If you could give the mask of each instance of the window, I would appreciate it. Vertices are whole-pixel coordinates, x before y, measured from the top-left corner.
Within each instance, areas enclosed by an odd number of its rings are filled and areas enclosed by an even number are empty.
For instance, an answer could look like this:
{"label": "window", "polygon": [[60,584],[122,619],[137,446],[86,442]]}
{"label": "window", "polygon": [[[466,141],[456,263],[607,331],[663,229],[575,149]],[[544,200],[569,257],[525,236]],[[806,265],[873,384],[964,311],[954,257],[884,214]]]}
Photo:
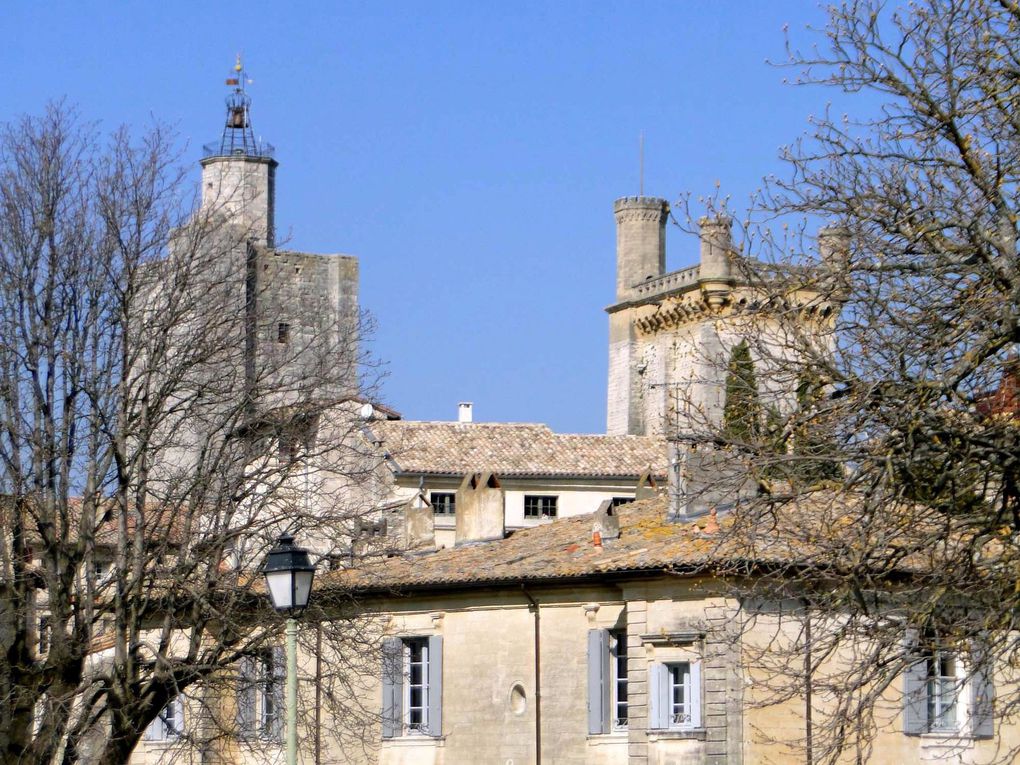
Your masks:
{"label": "window", "polygon": [[51,639],[51,624],[49,615],[44,615],[39,618],[38,629],[38,652],[40,655],[48,652]]}
{"label": "window", "polygon": [[701,727],[701,694],[700,661],[684,661],[683,662],[653,663],[649,665],[650,728],[659,729],[689,730]]}
{"label": "window", "polygon": [[242,658],[239,668],[238,697],[238,726],[240,735],[245,738],[257,738],[276,741],[282,739],[284,710],[283,696],[285,673],[285,661],[283,647],[278,646],[262,652],[258,656]]}
{"label": "window", "polygon": [[162,742],[177,740],[182,735],[183,725],[183,705],[180,698],[175,698],[168,703],[147,728],[144,735],[144,740]]}
{"label": "window", "polygon": [[667,664],[668,680],[667,704],[668,728],[689,727],[692,721],[692,710],[693,700],[690,663]]}
{"label": "window", "polygon": [[456,494],[452,492],[431,492],[430,497],[430,501],[435,515],[446,515],[451,516],[455,515],[456,501]]}
{"label": "window", "polygon": [[597,629],[589,631],[588,644],[588,713],[590,734],[608,733],[615,730],[626,730],[628,725],[628,675],[626,634],[624,630],[608,630]]}
{"label": "window", "polygon": [[557,515],[557,496],[524,495],[524,518],[555,518]]}
{"label": "window", "polygon": [[968,673],[963,657],[957,651],[947,649],[935,634],[926,635],[920,646],[915,632],[908,640],[918,659],[906,670],[904,689],[904,732],[910,735],[929,733],[961,733],[983,738],[993,736],[993,715],[992,704],[994,693],[990,671],[985,665],[986,660],[980,646],[972,645],[970,657],[976,668]]}
{"label": "window", "polygon": [[382,736],[386,738],[414,735],[441,736],[442,729],[442,636],[391,638],[384,640],[382,677],[383,695]]}
{"label": "window", "polygon": [[281,344],[285,344],[289,342],[290,330],[290,324],[285,322],[279,322],[277,329],[277,342]]}
{"label": "window", "polygon": [[610,631],[610,646],[612,697],[611,701],[613,718],[612,727],[617,730],[625,730],[628,726],[628,693],[627,640],[625,631]]}
{"label": "window", "polygon": [[297,438],[289,434],[281,434],[278,441],[278,460],[280,464],[287,465],[294,463],[296,461],[298,453],[298,442]]}
{"label": "window", "polygon": [[927,701],[927,717],[930,730],[957,730],[957,700],[958,680],[956,668],[957,660],[953,655],[939,650],[926,659]]}

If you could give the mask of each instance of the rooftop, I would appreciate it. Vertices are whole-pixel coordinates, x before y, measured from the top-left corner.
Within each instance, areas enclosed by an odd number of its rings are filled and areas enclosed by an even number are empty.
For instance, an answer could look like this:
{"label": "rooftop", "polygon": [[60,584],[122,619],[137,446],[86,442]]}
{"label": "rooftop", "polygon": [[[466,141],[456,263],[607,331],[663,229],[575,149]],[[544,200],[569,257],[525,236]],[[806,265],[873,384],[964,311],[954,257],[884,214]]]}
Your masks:
{"label": "rooftop", "polygon": [[636,479],[647,470],[660,477],[665,476],[668,462],[667,440],[656,437],[559,434],[542,424],[516,423],[467,423],[393,420],[372,422],[366,426],[371,438],[380,444],[395,465],[397,474],[461,475],[482,470],[490,470],[500,477],[529,476],[568,476]]}
{"label": "rooftop", "polygon": [[327,581],[362,592],[392,592],[592,579],[660,572],[683,574],[746,573],[751,569],[801,567],[819,568],[864,567],[879,576],[899,576],[938,565],[923,543],[935,528],[944,528],[945,519],[932,512],[891,513],[868,524],[846,511],[846,501],[827,491],[752,519],[739,508],[718,518],[703,516],[694,521],[678,522],[668,520],[668,498],[663,495],[617,507],[621,536],[593,543],[593,514],[568,517],[535,527],[514,531],[503,539],[425,552],[406,553],[357,569],[325,575]]}

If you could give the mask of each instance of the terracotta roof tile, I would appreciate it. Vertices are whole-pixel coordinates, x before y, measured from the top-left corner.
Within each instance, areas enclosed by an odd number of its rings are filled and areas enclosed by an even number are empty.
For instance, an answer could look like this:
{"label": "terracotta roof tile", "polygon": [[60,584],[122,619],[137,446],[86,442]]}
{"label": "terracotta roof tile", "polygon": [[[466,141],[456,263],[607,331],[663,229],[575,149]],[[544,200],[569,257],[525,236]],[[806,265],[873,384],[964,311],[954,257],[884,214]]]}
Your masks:
{"label": "terracotta roof tile", "polygon": [[514,532],[502,540],[397,556],[356,569],[326,574],[326,582],[360,591],[399,590],[597,577],[605,574],[659,570],[685,572],[724,570],[735,563],[741,571],[747,565],[829,567],[863,566],[890,575],[928,569],[939,562],[928,555],[923,543],[944,519],[913,514],[908,517],[895,512],[869,526],[847,512],[846,500],[830,493],[790,504],[775,516],[761,516],[755,521],[736,510],[717,517],[706,515],[692,521],[674,522],[667,519],[668,497],[662,496],[617,507],[620,524],[620,538],[603,540],[601,548],[592,542],[593,514],[574,516]]}
{"label": "terracotta roof tile", "polygon": [[701,531],[707,517],[695,523],[676,524],[665,521],[666,499],[662,497],[632,503],[618,508],[622,532],[618,539],[605,540],[600,548],[592,543],[593,514],[564,518],[536,527],[516,531],[503,540],[460,546],[423,554],[411,554],[392,558],[357,570],[339,573],[337,583],[361,589],[583,577],[603,573],[672,567],[677,564],[694,564],[707,561],[717,547],[718,539]]}
{"label": "terracotta roof tile", "polygon": [[380,442],[402,473],[460,475],[481,470],[490,470],[501,476],[531,476],[637,477],[650,468],[656,476],[665,476],[667,464],[667,442],[660,437],[558,434],[541,424],[513,423],[466,423],[393,420],[373,422],[367,426],[372,439]]}

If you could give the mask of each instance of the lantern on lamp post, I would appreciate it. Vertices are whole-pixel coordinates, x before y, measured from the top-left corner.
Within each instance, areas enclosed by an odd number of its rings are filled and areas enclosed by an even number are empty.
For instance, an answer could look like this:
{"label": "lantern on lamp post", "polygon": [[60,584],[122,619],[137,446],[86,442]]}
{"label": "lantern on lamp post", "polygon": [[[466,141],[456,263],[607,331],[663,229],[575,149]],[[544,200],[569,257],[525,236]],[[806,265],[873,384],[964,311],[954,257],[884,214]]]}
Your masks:
{"label": "lantern on lamp post", "polygon": [[297,751],[296,721],[297,715],[297,674],[296,647],[297,625],[296,616],[307,606],[316,567],[311,563],[307,549],[296,546],[292,535],[285,534],[280,536],[275,547],[268,553],[262,571],[265,577],[270,598],[275,609],[287,615],[286,630],[286,659],[287,663],[286,684],[286,765],[296,765]]}

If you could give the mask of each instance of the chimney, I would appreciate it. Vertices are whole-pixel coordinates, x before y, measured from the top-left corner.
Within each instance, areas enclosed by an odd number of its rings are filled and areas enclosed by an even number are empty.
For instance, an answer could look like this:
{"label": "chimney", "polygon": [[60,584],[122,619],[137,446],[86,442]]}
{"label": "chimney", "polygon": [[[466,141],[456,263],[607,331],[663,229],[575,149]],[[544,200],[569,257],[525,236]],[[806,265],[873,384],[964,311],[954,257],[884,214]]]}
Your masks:
{"label": "chimney", "polygon": [[620,537],[620,530],[619,517],[617,513],[617,509],[614,505],[612,500],[604,500],[595,512],[593,520],[593,537],[597,534],[600,541],[616,539]]}
{"label": "chimney", "polygon": [[458,422],[463,423],[469,423],[473,422],[473,406],[472,402],[460,402],[458,405]]}
{"label": "chimney", "polygon": [[658,485],[650,467],[639,476],[635,489],[635,500],[640,500],[652,498],[658,495]]}
{"label": "chimney", "polygon": [[665,271],[665,225],[669,210],[668,202],[661,198],[638,196],[617,199],[614,204],[614,213],[617,225],[617,300],[622,302],[634,297],[634,287],[651,278],[661,276]]}
{"label": "chimney", "polygon": [[703,217],[699,220],[700,234],[700,259],[699,282],[706,299],[711,307],[720,307],[726,302],[733,283],[732,265],[731,260],[733,249],[731,234],[732,219],[725,215],[721,215]]}
{"label": "chimney", "polygon": [[434,520],[433,509],[424,490],[419,490],[404,506],[404,537],[401,541],[404,550],[435,549]]}
{"label": "chimney", "polygon": [[463,479],[456,493],[456,512],[455,545],[503,539],[505,531],[505,499],[504,492],[498,479],[493,473],[489,471],[469,474]]}

